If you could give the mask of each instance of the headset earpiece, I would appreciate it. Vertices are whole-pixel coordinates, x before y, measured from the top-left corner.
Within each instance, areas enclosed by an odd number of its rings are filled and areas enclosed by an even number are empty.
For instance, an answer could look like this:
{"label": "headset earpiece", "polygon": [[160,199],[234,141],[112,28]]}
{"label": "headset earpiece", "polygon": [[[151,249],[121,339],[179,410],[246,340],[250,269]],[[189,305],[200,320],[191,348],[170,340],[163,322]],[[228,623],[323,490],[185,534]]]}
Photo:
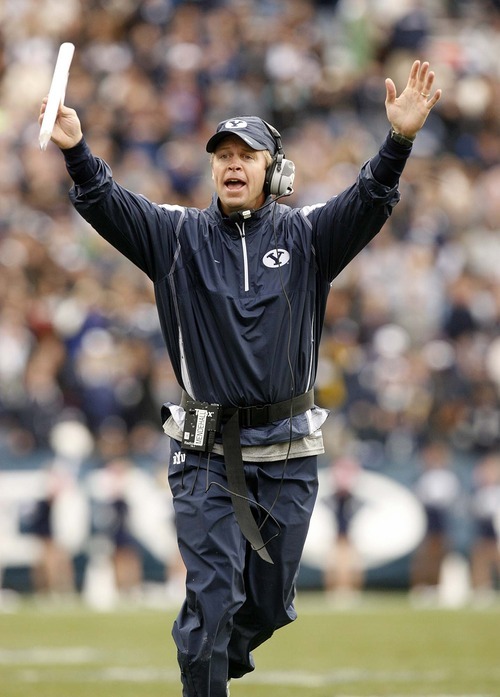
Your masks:
{"label": "headset earpiece", "polygon": [[293,183],[295,175],[295,164],[290,160],[286,159],[283,151],[280,133],[272,126],[264,121],[265,124],[275,139],[277,150],[269,167],[267,167],[264,188],[266,193],[276,196],[282,196],[293,191]]}
{"label": "headset earpiece", "polygon": [[267,170],[266,174],[265,187],[266,192],[275,196],[281,196],[287,193],[291,193],[293,189],[293,183],[295,175],[295,166],[293,162],[283,157],[283,153],[281,156],[275,156],[272,163]]}

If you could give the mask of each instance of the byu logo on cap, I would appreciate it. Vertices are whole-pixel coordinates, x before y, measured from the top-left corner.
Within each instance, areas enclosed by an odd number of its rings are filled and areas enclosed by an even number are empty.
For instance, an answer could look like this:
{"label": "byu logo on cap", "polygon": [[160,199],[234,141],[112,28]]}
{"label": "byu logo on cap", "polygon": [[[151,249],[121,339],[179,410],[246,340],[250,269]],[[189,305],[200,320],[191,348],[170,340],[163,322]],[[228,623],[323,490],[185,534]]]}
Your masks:
{"label": "byu logo on cap", "polygon": [[236,129],[245,128],[249,125],[248,124],[245,120],[230,120],[225,123],[224,127],[230,129]]}

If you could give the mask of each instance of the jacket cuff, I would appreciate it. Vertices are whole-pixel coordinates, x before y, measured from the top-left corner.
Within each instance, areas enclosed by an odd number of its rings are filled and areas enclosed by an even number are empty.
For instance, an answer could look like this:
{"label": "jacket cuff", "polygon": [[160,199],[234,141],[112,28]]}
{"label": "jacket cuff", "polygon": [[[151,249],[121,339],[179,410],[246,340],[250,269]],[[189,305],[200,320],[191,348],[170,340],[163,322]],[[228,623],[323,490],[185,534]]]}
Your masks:
{"label": "jacket cuff", "polygon": [[71,148],[61,150],[64,156],[67,170],[76,185],[83,185],[94,177],[98,170],[99,165],[97,160],[92,154],[83,136],[79,143]]}
{"label": "jacket cuff", "polygon": [[376,180],[380,183],[391,188],[397,185],[407,160],[412,150],[411,145],[401,143],[395,140],[388,134],[377,155],[374,156],[370,162],[373,175]]}

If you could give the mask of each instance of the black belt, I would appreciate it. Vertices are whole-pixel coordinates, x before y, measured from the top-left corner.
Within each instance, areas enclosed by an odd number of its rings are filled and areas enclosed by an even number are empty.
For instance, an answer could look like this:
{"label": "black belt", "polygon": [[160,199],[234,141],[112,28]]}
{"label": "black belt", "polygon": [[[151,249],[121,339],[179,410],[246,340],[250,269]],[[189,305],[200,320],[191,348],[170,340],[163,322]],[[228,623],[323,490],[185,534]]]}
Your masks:
{"label": "black belt", "polygon": [[[247,407],[228,407],[221,410],[223,424],[231,418],[235,410],[237,411],[239,426],[244,427],[258,427],[288,418],[304,412],[314,406],[314,390],[312,389],[307,392],[290,399],[282,401],[277,403],[251,406]],[[189,396],[184,390],[181,396],[180,405],[185,409]]]}
{"label": "black belt", "polygon": [[[240,439],[240,427],[256,427],[282,420],[303,413],[314,406],[314,389],[296,397],[273,404],[259,405],[247,407],[228,407],[222,409],[222,437],[226,467],[227,480],[236,519],[244,536],[261,558],[272,564],[273,562],[266,548],[259,529],[250,509],[248,491],[245,478]],[[181,398],[181,406],[185,407],[188,396],[184,391]]]}

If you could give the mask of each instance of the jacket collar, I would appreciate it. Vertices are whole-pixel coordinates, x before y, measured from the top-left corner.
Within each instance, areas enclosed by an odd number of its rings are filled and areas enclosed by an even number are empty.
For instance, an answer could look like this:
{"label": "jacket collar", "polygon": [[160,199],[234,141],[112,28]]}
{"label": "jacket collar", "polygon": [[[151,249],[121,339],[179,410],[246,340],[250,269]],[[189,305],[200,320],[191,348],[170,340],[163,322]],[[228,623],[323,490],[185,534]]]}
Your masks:
{"label": "jacket collar", "polygon": [[[232,220],[221,211],[217,194],[214,193],[212,199],[211,203],[208,209],[215,220],[230,232],[239,235],[238,226],[241,224]],[[273,200],[272,196],[268,195],[262,207],[257,209],[252,213],[251,217],[243,221],[247,232],[249,232],[258,227],[261,222],[268,217],[274,206],[266,204],[271,204]]]}

